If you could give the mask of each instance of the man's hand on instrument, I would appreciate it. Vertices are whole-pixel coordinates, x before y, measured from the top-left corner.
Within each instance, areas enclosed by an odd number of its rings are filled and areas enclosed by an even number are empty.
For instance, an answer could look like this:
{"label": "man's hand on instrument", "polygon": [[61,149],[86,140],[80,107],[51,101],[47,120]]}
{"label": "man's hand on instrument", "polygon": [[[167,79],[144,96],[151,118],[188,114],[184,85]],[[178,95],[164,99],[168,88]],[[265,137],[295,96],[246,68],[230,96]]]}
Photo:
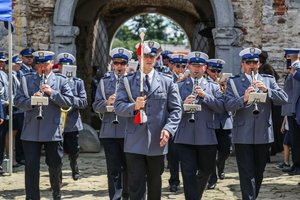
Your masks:
{"label": "man's hand on instrument", "polygon": [[254,87],[259,88],[259,90],[263,91],[265,94],[268,90],[267,86],[261,81],[259,80],[255,81],[254,82]]}
{"label": "man's hand on instrument", "polygon": [[160,139],[160,147],[161,147],[165,146],[168,142],[170,137],[170,133],[166,130],[164,128],[161,132]]}
{"label": "man's hand on instrument", "polygon": [[195,93],[202,98],[206,97],[205,96],[205,93],[203,89],[202,90],[201,86],[195,86],[194,90],[195,88]]}
{"label": "man's hand on instrument", "polygon": [[33,96],[42,96],[42,93],[39,91],[38,91],[34,93]]}
{"label": "man's hand on instrument", "polygon": [[147,98],[146,94],[144,97],[137,97],[135,105],[135,110],[139,110],[145,107],[146,101],[146,96]]}
{"label": "man's hand on instrument", "polygon": [[107,105],[113,105],[115,101],[116,97],[116,94],[114,94],[110,96],[107,101]]}
{"label": "man's hand on instrument", "polygon": [[52,88],[48,85],[46,84],[41,85],[41,88],[40,88],[42,92],[43,92],[49,96],[51,96],[52,92]]}
{"label": "man's hand on instrument", "polygon": [[195,100],[195,96],[193,95],[189,95],[189,97],[188,95],[184,101],[185,104],[192,104]]}
{"label": "man's hand on instrument", "polygon": [[249,87],[245,90],[244,96],[243,100],[244,98],[244,103],[247,103],[249,99],[249,95],[250,93],[255,91],[254,87],[251,86]]}

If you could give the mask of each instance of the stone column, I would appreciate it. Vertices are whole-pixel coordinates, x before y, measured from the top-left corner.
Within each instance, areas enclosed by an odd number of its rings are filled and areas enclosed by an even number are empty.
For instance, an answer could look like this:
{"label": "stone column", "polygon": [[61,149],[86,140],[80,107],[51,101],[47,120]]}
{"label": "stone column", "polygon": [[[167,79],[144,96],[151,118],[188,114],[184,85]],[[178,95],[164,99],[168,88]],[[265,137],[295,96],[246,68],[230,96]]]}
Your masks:
{"label": "stone column", "polygon": [[51,50],[55,52],[58,54],[64,52],[68,52],[74,55],[76,55],[76,47],[75,40],[76,38],[79,34],[79,28],[75,26],[61,25],[63,26],[53,26],[53,32],[51,40]]}
{"label": "stone column", "polygon": [[215,44],[215,56],[226,61],[226,63],[224,67],[224,72],[233,72],[231,73],[236,74],[240,73],[240,59],[239,55],[238,55],[241,49],[240,44],[240,37],[242,33],[240,30],[232,27],[217,27],[212,30],[212,31]]}

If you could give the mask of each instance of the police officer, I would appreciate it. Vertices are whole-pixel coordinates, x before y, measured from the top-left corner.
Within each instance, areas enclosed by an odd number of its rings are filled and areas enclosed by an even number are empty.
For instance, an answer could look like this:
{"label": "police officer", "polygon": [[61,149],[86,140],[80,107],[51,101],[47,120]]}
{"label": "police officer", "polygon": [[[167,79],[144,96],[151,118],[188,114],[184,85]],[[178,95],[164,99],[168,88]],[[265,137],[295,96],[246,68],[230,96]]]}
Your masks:
{"label": "police officer", "polygon": [[[224,170],[225,166],[225,162],[228,158],[230,154],[231,150],[231,136],[232,122],[232,118],[229,112],[226,111],[222,113],[215,113],[214,118],[215,131],[217,138],[218,143],[217,148],[218,152],[216,163],[216,168],[217,172],[214,170],[210,177],[208,182],[207,189],[214,189],[219,176],[222,181],[225,177],[225,173]],[[226,80],[220,83],[220,74],[226,61],[219,59],[211,59],[207,60],[207,66],[208,66],[206,71],[208,80],[213,81],[220,85],[222,93],[224,93],[226,89]],[[218,177],[217,176],[218,173]]]}
{"label": "police officer", "polygon": [[[24,117],[23,119],[23,112],[22,112],[14,106],[13,107],[13,136],[14,143],[13,141],[15,152],[15,156],[13,156],[13,167],[18,167],[22,165],[20,164],[25,164],[25,162],[20,163],[16,162],[19,161],[20,157],[23,156],[22,158],[24,159],[23,149],[21,143],[20,136],[22,129]],[[20,85],[20,83],[16,75],[17,75],[17,71],[19,70],[21,61],[19,57],[19,55],[14,55],[12,58],[12,99],[15,96]],[[7,130],[6,139],[6,151],[8,154],[9,150],[9,135]]]}
{"label": "police officer", "polygon": [[162,72],[168,74],[172,74],[172,69],[171,71],[170,63],[172,52],[168,50],[165,50],[160,53],[162,61],[163,62],[159,65],[155,66],[155,68],[157,71]]}
{"label": "police officer", "polygon": [[187,56],[183,54],[171,54],[170,57],[170,62],[173,63],[174,67],[173,68],[173,79],[174,83],[182,81],[185,77],[184,75],[185,73],[187,62]]}
{"label": "police officer", "polygon": [[[179,164],[178,153],[173,139],[169,140],[168,159],[169,167],[170,171],[169,188],[170,192],[177,192],[180,183],[179,176]],[[174,65],[173,72],[172,78],[173,76],[173,82],[176,83],[181,81],[184,79],[184,75],[185,69],[187,63],[187,59],[186,55],[180,54],[171,54],[169,55],[170,63],[171,61]]]}
{"label": "police officer", "polygon": [[[51,189],[52,189],[53,199],[61,199],[60,189],[62,168],[63,148],[62,140],[63,140],[61,129],[61,108],[72,107],[73,95],[65,76],[58,74],[54,74],[51,70],[54,63],[53,58],[55,53],[48,51],[37,51],[33,53],[35,57],[37,72],[28,73],[21,78],[21,85],[14,100],[15,105],[25,112],[24,124],[21,138],[23,143],[25,158],[25,179],[26,199],[40,199],[39,182],[40,159],[42,146],[44,146],[45,151],[46,163],[49,168],[49,173]],[[48,97],[48,105],[31,105],[31,100],[32,96],[43,96]]]}
{"label": "police officer", "polygon": [[[29,47],[24,49],[20,52],[21,60],[20,66],[19,70],[16,70],[16,76],[21,82],[21,76],[25,74],[30,72],[35,71],[34,66],[34,56],[31,54],[35,52],[36,51],[32,48]],[[20,110],[18,110],[17,112],[16,110],[17,119],[16,123],[17,127],[16,140],[16,161],[20,164],[24,165],[25,163],[24,152],[22,144],[21,139],[20,140],[23,125],[24,117],[24,112]]]}
{"label": "police officer", "polygon": [[113,71],[105,74],[104,78],[101,79],[96,92],[95,102],[93,104],[94,111],[99,113],[102,117],[102,124],[100,132],[100,140],[104,148],[106,158],[109,195],[110,199],[121,199],[122,195],[124,200],[129,197],[128,190],[128,181],[127,168],[124,150],[124,136],[126,121],[124,117],[117,116],[113,109],[112,109],[115,102],[116,93],[119,86],[121,77],[125,75],[128,65],[128,61],[132,58],[132,53],[128,50],[124,48],[115,48],[111,50],[110,55],[112,59],[112,63]]}
{"label": "police officer", "polygon": [[[117,95],[115,102],[115,106],[116,114],[123,117],[127,117],[126,121],[124,150],[126,154],[126,159],[128,168],[129,186],[129,194],[131,200],[138,200],[145,199],[146,185],[147,182],[147,195],[149,200],[157,200],[161,198],[161,190],[162,182],[161,178],[164,168],[164,156],[168,151],[168,140],[174,136],[181,118],[181,105],[176,87],[172,80],[172,78],[165,74],[157,72],[154,67],[157,56],[157,50],[160,45],[154,41],[149,41],[144,43],[144,55],[139,56],[139,62],[144,57],[143,74],[139,71],[125,77],[121,80]],[[145,95],[140,95],[140,86],[141,78],[143,83],[143,92]]]}
{"label": "police officer", "polygon": [[[258,73],[259,63],[259,55],[262,51],[257,48],[247,48],[238,53],[242,59],[241,63],[244,73],[231,78],[227,82],[227,87],[225,95],[225,104],[226,110],[233,112],[233,142],[235,145],[236,158],[238,167],[242,195],[242,199],[256,199],[258,195],[263,178],[263,174],[269,154],[268,153],[270,145],[274,140],[272,129],[271,106],[271,101],[275,104],[283,104],[287,102],[287,95],[277,84],[273,76]],[[255,102],[249,102],[249,97],[253,92],[264,93],[266,94],[266,99],[265,103]]]}
{"label": "police officer", "polygon": [[72,107],[68,108],[63,108],[61,112],[67,112],[67,115],[65,123],[63,138],[63,142],[64,152],[68,154],[70,162],[70,166],[72,171],[72,176],[73,180],[78,180],[80,177],[78,165],[77,161],[79,154],[80,147],[79,146],[78,139],[79,135],[79,131],[83,130],[83,127],[80,113],[80,109],[85,109],[88,104],[87,100],[87,96],[83,80],[79,78],[75,77],[76,70],[77,66],[71,66],[70,69],[63,70],[64,66],[66,68],[71,65],[75,65],[74,64],[76,60],[72,54],[68,53],[61,53],[57,56],[58,62],[58,67],[60,73],[64,72],[68,79],[68,82],[73,94],[73,100]]}
{"label": "police officer", "polygon": [[284,48],[285,56],[287,63],[287,67],[289,67],[290,71],[285,82],[284,89],[289,97],[289,103],[283,106],[282,111],[287,117],[289,128],[291,147],[293,165],[289,168],[281,170],[284,172],[288,172],[290,176],[291,175],[300,175],[300,136],[299,132],[300,126],[295,119],[296,115],[296,105],[299,100],[300,96],[300,81],[293,78],[296,74],[296,70],[300,67],[299,63],[299,59],[300,49],[296,48]]}
{"label": "police officer", "polygon": [[223,112],[224,110],[222,94],[218,84],[203,77],[203,75],[207,67],[206,62],[208,58],[207,54],[200,52],[192,52],[187,55],[188,59],[188,67],[191,77],[179,83],[178,84],[180,95],[184,105],[190,105],[192,104],[201,105],[201,111],[197,110],[185,109],[177,132],[175,138],[175,143],[179,156],[183,178],[184,194],[186,199],[201,199],[203,193],[206,187],[209,176],[214,171],[216,157],[217,145],[217,139],[215,134],[213,117],[215,112]]}
{"label": "police officer", "polygon": [[35,51],[34,49],[29,47],[24,49],[20,52],[22,63],[20,67],[20,69],[17,76],[18,76],[19,80],[22,75],[23,75],[30,72],[35,71],[34,64],[34,58],[33,54]]}
{"label": "police officer", "polygon": [[8,105],[8,96],[7,91],[8,87],[7,82],[8,84],[8,79],[6,73],[2,70],[1,69],[5,69],[7,61],[8,61],[7,54],[6,52],[2,51],[0,51],[0,96],[1,101],[0,110],[0,175],[2,175],[4,173],[2,165],[3,160],[4,156],[5,141],[6,133],[8,129],[8,121],[6,118],[6,112],[5,114],[3,108]]}

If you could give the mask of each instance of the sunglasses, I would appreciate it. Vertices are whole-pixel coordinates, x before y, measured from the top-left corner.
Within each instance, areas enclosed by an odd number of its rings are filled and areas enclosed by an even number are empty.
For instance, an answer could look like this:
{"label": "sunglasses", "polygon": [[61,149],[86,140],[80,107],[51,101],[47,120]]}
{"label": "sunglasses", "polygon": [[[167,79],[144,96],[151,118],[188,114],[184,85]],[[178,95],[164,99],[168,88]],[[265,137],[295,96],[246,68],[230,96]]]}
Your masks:
{"label": "sunglasses", "polygon": [[184,65],[178,64],[177,63],[176,68],[180,68],[185,69],[186,66]]}
{"label": "sunglasses", "polygon": [[208,69],[213,73],[220,73],[221,71],[222,70],[216,69]]}
{"label": "sunglasses", "polygon": [[122,65],[123,66],[127,64],[127,62],[123,61],[124,62],[120,62],[114,61],[113,64],[116,65]]}
{"label": "sunglasses", "polygon": [[244,62],[248,65],[253,64],[257,64],[259,62],[257,61],[246,61]]}

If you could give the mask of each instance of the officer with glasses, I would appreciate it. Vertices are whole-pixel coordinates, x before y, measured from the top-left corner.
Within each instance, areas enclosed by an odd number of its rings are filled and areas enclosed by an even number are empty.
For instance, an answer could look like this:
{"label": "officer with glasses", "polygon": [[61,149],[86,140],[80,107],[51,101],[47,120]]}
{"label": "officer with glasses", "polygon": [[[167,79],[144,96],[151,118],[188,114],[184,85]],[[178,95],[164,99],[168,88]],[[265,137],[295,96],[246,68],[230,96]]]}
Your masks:
{"label": "officer with glasses", "polygon": [[187,62],[187,56],[183,54],[172,54],[171,56],[170,54],[171,64],[172,62],[174,66],[173,69],[173,79],[174,83],[179,82],[183,80],[184,80],[185,76],[184,76],[186,68]]}
{"label": "officer with glasses", "polygon": [[[216,169],[211,175],[208,181],[207,189],[214,189],[216,185],[219,176],[220,181],[225,178],[225,174],[224,170],[225,166],[225,162],[229,156],[231,152],[231,138],[232,120],[231,113],[226,111],[222,113],[214,113],[214,120],[215,132],[217,139],[218,143],[217,147],[218,153],[216,163]],[[210,59],[206,62],[208,67],[206,71],[207,75],[207,79],[215,82],[220,85],[221,90],[224,94],[226,87],[223,85],[226,84],[226,80],[220,83],[220,72],[221,72],[226,61],[219,59]],[[217,176],[218,173],[218,178]]]}
{"label": "officer with glasses", "polygon": [[[281,105],[286,103],[288,98],[287,94],[278,86],[273,76],[258,73],[259,63],[259,55],[262,51],[257,48],[246,48],[239,53],[242,60],[241,63],[244,73],[231,78],[227,82],[227,86],[225,94],[225,109],[233,113],[233,124],[232,135],[235,146],[236,157],[240,180],[242,199],[256,199],[258,195],[263,179],[263,174],[268,158],[270,145],[274,140],[272,125],[271,106],[271,102],[277,105]],[[261,96],[266,96],[266,101],[262,102],[249,102],[249,97],[252,92],[261,93]],[[253,94],[257,96],[259,94]]]}
{"label": "officer with glasses", "polygon": [[124,135],[126,122],[126,118],[118,116],[112,109],[115,101],[121,77],[125,75],[128,63],[132,56],[132,52],[126,49],[117,47],[111,50],[110,55],[112,59],[112,63],[113,71],[106,73],[105,77],[100,80],[96,93],[95,100],[93,104],[93,108],[95,112],[100,113],[102,124],[99,137],[102,144],[103,145],[106,158],[107,169],[108,185],[109,195],[110,199],[127,199],[129,198],[128,189],[127,167],[124,150]]}

